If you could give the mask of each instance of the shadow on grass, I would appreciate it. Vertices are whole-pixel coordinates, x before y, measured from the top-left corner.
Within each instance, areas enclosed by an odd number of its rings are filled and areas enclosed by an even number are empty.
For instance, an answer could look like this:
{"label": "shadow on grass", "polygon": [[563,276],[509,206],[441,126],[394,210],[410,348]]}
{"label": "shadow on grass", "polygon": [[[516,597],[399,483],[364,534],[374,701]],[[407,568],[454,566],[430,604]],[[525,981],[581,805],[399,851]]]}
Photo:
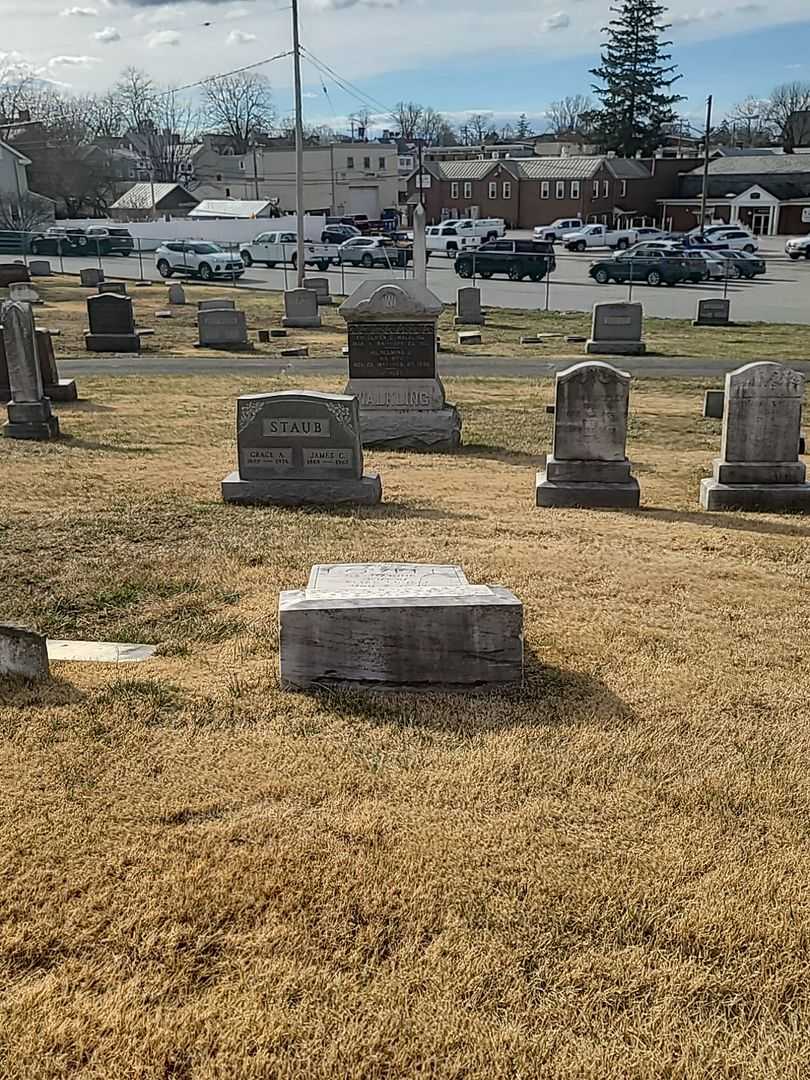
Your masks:
{"label": "shadow on grass", "polygon": [[130,455],[148,455],[158,453],[157,449],[153,447],[120,445],[78,438],[69,434],[62,434],[59,441],[68,447],[84,450],[99,450],[111,453]]}
{"label": "shadow on grass", "polygon": [[482,443],[474,443],[461,446],[454,456],[466,456],[500,461],[508,464],[521,465],[536,468],[544,467],[546,457],[545,453],[533,454],[517,450],[513,450]]}
{"label": "shadow on grass", "polygon": [[[810,524],[800,512],[792,513],[788,511],[780,512],[780,516],[790,517],[792,522],[783,524],[768,520],[757,520],[751,516],[753,512],[678,511],[664,508],[645,507],[637,511],[623,511],[631,516],[637,516],[642,519],[652,519],[667,523],[679,523],[692,524],[712,529],[725,529],[769,535],[804,537],[810,537]],[[774,513],[774,511],[763,511],[762,513]]]}
{"label": "shadow on grass", "polygon": [[48,678],[37,682],[14,676],[0,676],[0,702],[5,705],[18,707],[71,705],[83,702],[88,698],[86,692],[77,688],[64,679],[52,675]]}

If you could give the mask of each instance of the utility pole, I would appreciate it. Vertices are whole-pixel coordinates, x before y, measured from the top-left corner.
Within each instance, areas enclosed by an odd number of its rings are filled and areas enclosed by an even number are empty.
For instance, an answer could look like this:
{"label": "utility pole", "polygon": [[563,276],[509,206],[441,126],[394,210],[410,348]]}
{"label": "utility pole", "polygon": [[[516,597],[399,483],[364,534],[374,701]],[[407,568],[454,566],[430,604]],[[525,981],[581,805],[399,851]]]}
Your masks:
{"label": "utility pole", "polygon": [[295,99],[296,185],[297,219],[297,286],[302,289],[305,275],[304,224],[304,173],[302,97],[299,30],[298,7],[298,0],[292,0],[292,21]]}
{"label": "utility pole", "polygon": [[334,143],[330,141],[329,152],[330,150],[330,165],[331,187],[331,211],[334,216],[336,213],[336,183],[334,159]]}
{"label": "utility pole", "polygon": [[704,141],[704,162],[701,201],[701,209],[700,232],[701,240],[705,238],[706,217],[708,188],[710,145],[712,110],[713,98],[710,94],[707,99],[707,106],[705,136]]}
{"label": "utility pole", "polygon": [[422,139],[417,139],[418,157],[418,183],[419,201],[420,205],[424,206],[423,181],[423,143]]}

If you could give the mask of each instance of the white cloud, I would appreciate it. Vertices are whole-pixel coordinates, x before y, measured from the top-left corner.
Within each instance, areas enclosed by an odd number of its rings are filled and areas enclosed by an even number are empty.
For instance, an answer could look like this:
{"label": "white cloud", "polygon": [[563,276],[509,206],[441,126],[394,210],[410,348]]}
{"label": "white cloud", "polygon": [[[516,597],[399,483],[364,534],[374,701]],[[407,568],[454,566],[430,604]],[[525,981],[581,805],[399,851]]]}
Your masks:
{"label": "white cloud", "polygon": [[107,27],[93,34],[95,40],[103,44],[108,44],[120,41],[121,39],[121,35],[119,31],[113,27]]}
{"label": "white cloud", "polygon": [[248,44],[257,40],[257,35],[240,30],[232,30],[228,35],[226,42],[227,45],[243,45]]}
{"label": "white cloud", "polygon": [[235,20],[245,18],[251,15],[255,15],[255,11],[243,6],[237,6],[227,11],[224,17],[228,20]]}
{"label": "white cloud", "polygon": [[181,41],[181,34],[175,30],[164,30],[155,32],[147,36],[147,45],[150,49],[168,46],[178,46]]}
{"label": "white cloud", "polygon": [[99,58],[91,56],[60,55],[49,59],[47,66],[50,70],[60,67],[71,67],[88,68],[95,64],[100,63]]}
{"label": "white cloud", "polygon": [[569,28],[571,22],[570,17],[566,12],[558,12],[544,19],[543,28],[546,32]]}
{"label": "white cloud", "polygon": [[67,8],[61,11],[60,15],[64,17],[76,16],[77,17],[98,17],[98,12],[96,9],[87,7],[76,7]]}

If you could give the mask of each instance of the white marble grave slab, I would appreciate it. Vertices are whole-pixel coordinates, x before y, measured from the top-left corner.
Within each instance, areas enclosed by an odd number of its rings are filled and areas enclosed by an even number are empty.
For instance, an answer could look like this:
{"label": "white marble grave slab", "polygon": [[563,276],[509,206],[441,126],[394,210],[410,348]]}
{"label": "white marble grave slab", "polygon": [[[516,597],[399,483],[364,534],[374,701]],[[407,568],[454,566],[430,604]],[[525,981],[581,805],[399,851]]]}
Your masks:
{"label": "white marble grave slab", "polygon": [[118,663],[141,662],[152,658],[158,646],[128,643],[81,641],[54,639],[47,639],[48,658],[51,661],[110,663]]}

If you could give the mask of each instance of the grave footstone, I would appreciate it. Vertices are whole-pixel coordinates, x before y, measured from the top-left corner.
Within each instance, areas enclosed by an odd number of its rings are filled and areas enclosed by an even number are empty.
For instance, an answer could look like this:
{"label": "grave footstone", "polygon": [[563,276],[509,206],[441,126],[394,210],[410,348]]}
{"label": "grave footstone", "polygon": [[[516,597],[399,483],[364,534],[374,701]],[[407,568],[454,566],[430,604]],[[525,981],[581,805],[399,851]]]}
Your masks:
{"label": "grave footstone", "polygon": [[446,402],[444,388],[436,372],[436,325],[443,304],[423,285],[413,280],[400,282],[365,281],[339,309],[347,323],[349,342],[349,379],[346,392],[359,398],[363,445],[382,448],[439,451],[454,449],[461,443],[461,417],[456,407]]}
{"label": "grave footstone", "polygon": [[140,352],[140,336],[135,331],[133,307],[131,298],[111,293],[104,293],[89,297],[86,301],[90,331],[85,334],[85,345],[88,351],[107,352]]}
{"label": "grave footstone", "polygon": [[46,640],[44,636],[29,629],[13,623],[0,623],[0,677],[9,676],[22,678],[34,681],[49,678],[49,666]]}
{"label": "grave footstone", "polygon": [[457,291],[455,326],[474,325],[485,325],[485,318],[481,308],[481,292],[479,288],[469,286],[460,287]]}
{"label": "grave footstone", "polygon": [[724,410],[725,394],[724,390],[709,389],[705,391],[704,397],[703,414],[703,418],[722,419]]}
{"label": "grave footstone", "polygon": [[10,283],[8,289],[9,299],[15,302],[33,304],[37,305],[42,303],[41,298],[35,289],[28,282]]}
{"label": "grave footstone", "polygon": [[284,306],[285,312],[282,322],[282,327],[299,328],[317,328],[321,326],[321,319],[318,313],[318,299],[315,292],[306,288],[284,291]]}
{"label": "grave footstone", "polygon": [[469,584],[461,566],[398,563],[364,564],[329,564],[313,566],[307,588],[279,594],[280,672],[282,687],[313,688],[345,687],[365,691],[386,689],[421,690],[471,690],[521,681],[523,668],[523,605],[506,587]]}
{"label": "grave footstone", "polygon": [[182,285],[179,283],[171,283],[168,288],[168,303],[173,306],[182,306],[186,304],[186,295]]}
{"label": "grave footstone", "polygon": [[705,510],[810,510],[810,484],[806,483],[806,466],[798,460],[805,379],[802,374],[778,363],[763,362],[745,365],[726,376],[721,457],[713,462],[713,477],[701,480],[700,503]]}
{"label": "grave footstone", "polygon": [[247,349],[250,345],[248,338],[245,312],[229,308],[206,308],[198,311],[198,347],[204,347],[226,349]]}
{"label": "grave footstone", "polygon": [[639,484],[631,475],[631,466],[625,451],[629,397],[630,375],[601,361],[579,363],[556,375],[553,450],[547,458],[546,468],[537,474],[536,503],[540,507],[631,508],[639,506]]}
{"label": "grave footstone", "polygon": [[96,268],[85,268],[80,270],[80,283],[82,287],[89,288],[97,288],[100,283],[104,281],[104,272]]}
{"label": "grave footstone", "polygon": [[598,303],[594,305],[591,336],[586,343],[586,353],[591,354],[609,354],[634,355],[646,353],[646,346],[642,340],[643,322],[643,309],[641,303]]}
{"label": "grave footstone", "polygon": [[309,391],[282,391],[268,394],[243,395],[237,399],[237,437],[238,469],[222,481],[222,496],[225,502],[271,504],[288,506],[354,504],[372,505],[380,502],[383,493],[378,473],[363,472],[363,456],[360,440],[358,403],[355,397]]}
{"label": "grave footstone", "polygon": [[236,310],[235,300],[228,298],[213,298],[211,299],[201,300],[197,302],[197,308],[198,312],[209,310],[218,310],[225,309]]}
{"label": "grave footstone", "polygon": [[99,294],[110,293],[123,296],[127,296],[128,295],[126,282],[113,282],[101,281],[98,286],[98,290]]}
{"label": "grave footstone", "polygon": [[330,293],[330,282],[328,277],[313,277],[304,279],[303,288],[316,292],[317,302],[319,306],[328,306],[334,303]]}
{"label": "grave footstone", "polygon": [[696,317],[692,326],[720,326],[729,325],[730,317],[730,300],[722,298],[707,298],[698,301]]}
{"label": "grave footstone", "polygon": [[33,277],[40,276],[52,276],[52,270],[50,262],[46,260],[30,260],[28,266],[30,275]]}
{"label": "grave footstone", "polygon": [[44,441],[59,437],[59,421],[52,413],[50,400],[44,395],[35,339],[33,315],[30,305],[6,301],[0,307],[5,359],[10,387],[10,399],[7,405],[8,420],[2,429],[3,436],[16,439]]}

